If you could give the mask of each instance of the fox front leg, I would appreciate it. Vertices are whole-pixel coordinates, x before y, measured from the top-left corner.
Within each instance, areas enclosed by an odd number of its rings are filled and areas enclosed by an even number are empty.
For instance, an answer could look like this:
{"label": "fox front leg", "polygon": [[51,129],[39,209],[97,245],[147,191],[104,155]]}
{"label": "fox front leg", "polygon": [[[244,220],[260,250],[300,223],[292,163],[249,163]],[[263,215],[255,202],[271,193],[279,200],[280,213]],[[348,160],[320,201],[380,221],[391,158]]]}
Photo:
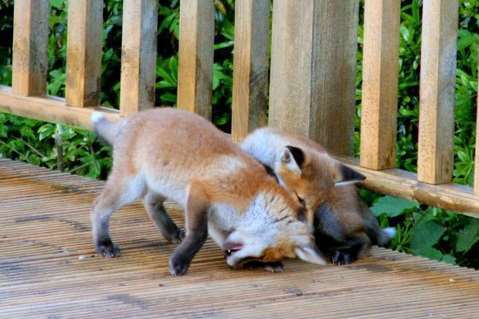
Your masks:
{"label": "fox front leg", "polygon": [[193,183],[190,184],[187,197],[187,201],[185,213],[185,226],[186,232],[185,237],[181,243],[170,258],[169,263],[169,271],[174,276],[179,276],[184,275],[187,271],[193,258],[203,245],[206,240],[208,235],[207,224],[207,219],[209,203],[200,183]]}

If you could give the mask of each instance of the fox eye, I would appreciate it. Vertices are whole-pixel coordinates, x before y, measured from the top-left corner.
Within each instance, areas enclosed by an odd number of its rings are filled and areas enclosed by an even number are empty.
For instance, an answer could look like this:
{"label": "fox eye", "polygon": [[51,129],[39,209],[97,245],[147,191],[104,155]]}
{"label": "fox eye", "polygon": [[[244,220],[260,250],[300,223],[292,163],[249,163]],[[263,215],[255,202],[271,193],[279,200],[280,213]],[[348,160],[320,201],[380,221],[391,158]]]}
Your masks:
{"label": "fox eye", "polygon": [[305,201],[302,197],[298,196],[298,199],[300,203],[304,208],[305,205]]}
{"label": "fox eye", "polygon": [[300,204],[304,207],[306,206],[305,204],[305,200],[301,197],[295,192],[295,196],[296,196]]}

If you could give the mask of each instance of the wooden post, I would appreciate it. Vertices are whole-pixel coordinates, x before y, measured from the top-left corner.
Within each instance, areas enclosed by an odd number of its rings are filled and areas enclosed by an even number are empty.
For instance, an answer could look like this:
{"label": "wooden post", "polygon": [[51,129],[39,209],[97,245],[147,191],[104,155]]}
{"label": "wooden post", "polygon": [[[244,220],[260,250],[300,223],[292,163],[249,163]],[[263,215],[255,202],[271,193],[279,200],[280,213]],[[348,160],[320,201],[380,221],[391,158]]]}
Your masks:
{"label": "wooden post", "polygon": [[271,125],[306,135],[316,140],[334,154],[352,154],[352,137],[354,128],[355,94],[355,73],[357,42],[358,0],[305,0],[301,1],[283,0],[273,2],[273,23],[269,118]]}
{"label": "wooden post", "polygon": [[178,107],[197,113],[208,119],[211,119],[211,104],[212,88],[214,45],[214,8],[212,0],[180,0],[180,29],[179,52],[178,88],[177,103]]}
{"label": "wooden post", "polygon": [[360,161],[361,166],[377,170],[395,167],[396,151],[397,109],[399,38],[400,12],[400,1],[394,0],[365,0],[364,27],[363,70],[361,124],[361,138]]}
{"label": "wooden post", "polygon": [[157,46],[158,0],[125,0],[123,7],[122,53],[121,64],[120,110],[123,115],[154,107],[155,102],[156,58]]}
{"label": "wooden post", "polygon": [[420,87],[420,109],[418,155],[418,179],[423,182],[434,184],[447,183],[451,181],[453,165],[453,144],[454,122],[455,90],[456,50],[458,19],[458,0],[425,0],[423,10]]}
{"label": "wooden post", "polygon": [[38,95],[45,95],[46,91],[46,80],[48,65],[48,57],[47,53],[48,43],[48,28],[49,6],[49,0],[16,0],[14,6],[14,26],[13,45],[12,84],[14,93],[25,96]]}
{"label": "wooden post", "polygon": [[101,67],[102,43],[103,15],[103,0],[78,0],[68,2],[68,27],[67,50],[67,69],[66,92],[66,103],[70,105],[83,107],[88,106],[96,106],[99,102]]}
{"label": "wooden post", "polygon": [[256,128],[266,124],[268,80],[268,54],[269,32],[269,0],[244,0],[235,2],[235,28],[234,51],[233,91],[232,114],[232,139],[237,142],[244,138],[249,132]]}

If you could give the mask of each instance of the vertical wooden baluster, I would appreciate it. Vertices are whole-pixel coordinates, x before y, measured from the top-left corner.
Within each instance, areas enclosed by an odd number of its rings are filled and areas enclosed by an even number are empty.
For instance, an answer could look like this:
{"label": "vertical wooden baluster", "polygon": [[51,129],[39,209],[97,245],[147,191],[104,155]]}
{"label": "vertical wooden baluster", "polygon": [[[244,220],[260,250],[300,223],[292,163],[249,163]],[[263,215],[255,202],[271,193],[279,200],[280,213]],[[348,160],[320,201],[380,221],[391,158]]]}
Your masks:
{"label": "vertical wooden baluster", "polygon": [[96,106],[99,102],[101,67],[102,43],[103,13],[103,0],[79,0],[68,2],[68,24],[67,55],[66,104],[83,107],[88,106]]}
{"label": "vertical wooden baluster", "polygon": [[365,4],[364,23],[363,75],[362,94],[360,166],[378,170],[395,167],[396,149],[397,109],[399,38],[400,12],[400,1],[394,0],[366,0]]}
{"label": "vertical wooden baluster", "polygon": [[239,141],[245,137],[249,132],[256,128],[266,124],[268,81],[268,54],[269,32],[269,0],[244,0],[235,2],[235,28],[234,51],[233,91],[232,114],[232,137],[234,141]]}
{"label": "vertical wooden baluster", "polygon": [[211,119],[211,104],[212,88],[214,45],[214,8],[212,0],[180,0],[180,22],[179,57],[178,86],[177,105],[181,108],[197,113],[208,119]]}
{"label": "vertical wooden baluster", "polygon": [[458,0],[424,0],[423,12],[421,59],[420,90],[420,109],[418,155],[418,180],[426,183],[435,184],[447,183],[451,181],[453,165],[453,144],[454,122],[455,90],[456,50],[458,19]]}
{"label": "vertical wooden baluster", "polygon": [[46,80],[48,65],[48,34],[49,0],[16,0],[14,6],[14,24],[13,47],[12,80],[13,91],[17,94],[26,96],[46,94]]}
{"label": "vertical wooden baluster", "polygon": [[154,107],[155,102],[155,90],[157,39],[158,5],[158,0],[125,0],[123,6],[122,54],[121,65],[120,110],[122,114],[127,114]]}
{"label": "vertical wooden baluster", "polygon": [[352,139],[354,127],[355,93],[355,73],[357,42],[358,2],[353,0],[338,1],[332,0],[307,0],[303,1],[283,0],[273,2],[272,60],[271,67],[269,123],[274,126],[306,135],[320,142],[332,153],[346,155],[352,153]]}

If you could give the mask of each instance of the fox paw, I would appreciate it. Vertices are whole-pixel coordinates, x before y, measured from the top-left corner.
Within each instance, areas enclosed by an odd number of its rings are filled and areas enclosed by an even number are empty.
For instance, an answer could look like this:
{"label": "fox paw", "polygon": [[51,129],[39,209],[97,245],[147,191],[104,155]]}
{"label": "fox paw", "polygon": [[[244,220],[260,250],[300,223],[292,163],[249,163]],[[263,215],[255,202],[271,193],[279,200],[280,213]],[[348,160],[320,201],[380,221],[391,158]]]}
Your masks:
{"label": "fox paw", "polygon": [[269,263],[265,263],[264,266],[264,270],[275,273],[282,272],[284,272],[284,266],[282,262],[271,262]]}
{"label": "fox paw", "polygon": [[112,239],[108,239],[101,242],[102,243],[97,243],[96,248],[97,253],[98,253],[102,256],[108,258],[113,258],[118,257],[121,255],[120,250],[111,240]]}
{"label": "fox paw", "polygon": [[355,259],[351,254],[340,251],[336,251],[332,257],[331,258],[332,263],[338,265],[343,265],[350,264],[355,261]]}
{"label": "fox paw", "polygon": [[171,275],[176,276],[180,276],[185,275],[189,267],[190,264],[191,263],[180,257],[174,256],[172,256],[169,260],[169,271]]}

